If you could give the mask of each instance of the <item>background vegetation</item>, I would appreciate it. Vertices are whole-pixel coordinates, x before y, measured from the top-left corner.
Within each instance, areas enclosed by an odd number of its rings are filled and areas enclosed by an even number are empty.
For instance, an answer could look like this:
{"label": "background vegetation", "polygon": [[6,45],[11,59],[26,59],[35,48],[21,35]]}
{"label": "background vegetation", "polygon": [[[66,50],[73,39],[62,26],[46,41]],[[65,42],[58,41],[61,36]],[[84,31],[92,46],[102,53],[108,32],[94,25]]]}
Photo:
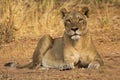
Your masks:
{"label": "background vegetation", "polygon": [[[27,37],[32,35],[37,36],[35,35],[39,36],[44,34],[47,32],[54,36],[57,35],[61,34],[62,31],[63,33],[63,24],[60,17],[60,12],[59,14],[60,9],[64,7],[68,9],[71,9],[77,6],[78,7],[82,5],[86,5],[91,7],[89,8],[93,9],[91,11],[95,9],[97,11],[99,18],[100,24],[101,22],[102,27],[104,26],[108,26],[109,23],[107,13],[108,15],[108,6],[111,5],[119,4],[120,0],[0,0],[0,44],[6,42],[10,42],[16,39],[23,37]],[[102,9],[102,13],[101,15],[101,11]]]}

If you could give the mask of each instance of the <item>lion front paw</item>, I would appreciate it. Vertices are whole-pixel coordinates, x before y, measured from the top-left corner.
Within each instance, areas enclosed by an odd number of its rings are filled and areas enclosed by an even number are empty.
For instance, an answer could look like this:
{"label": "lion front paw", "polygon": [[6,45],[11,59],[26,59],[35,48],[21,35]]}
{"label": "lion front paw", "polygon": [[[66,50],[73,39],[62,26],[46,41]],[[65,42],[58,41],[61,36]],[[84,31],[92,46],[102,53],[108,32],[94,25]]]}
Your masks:
{"label": "lion front paw", "polygon": [[75,68],[73,64],[61,64],[59,67],[60,72],[61,71],[74,69]]}
{"label": "lion front paw", "polygon": [[91,63],[88,65],[88,69],[98,69],[100,66],[100,64],[98,63]]}

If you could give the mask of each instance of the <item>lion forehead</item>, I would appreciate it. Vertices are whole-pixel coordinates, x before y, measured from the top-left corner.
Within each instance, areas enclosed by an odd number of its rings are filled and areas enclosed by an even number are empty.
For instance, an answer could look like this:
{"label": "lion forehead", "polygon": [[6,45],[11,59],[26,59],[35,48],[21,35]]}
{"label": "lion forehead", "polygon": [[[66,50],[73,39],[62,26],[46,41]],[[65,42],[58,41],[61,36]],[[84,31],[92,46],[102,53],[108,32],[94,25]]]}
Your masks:
{"label": "lion forehead", "polygon": [[68,18],[74,19],[81,18],[86,19],[86,17],[83,13],[82,15],[82,12],[76,10],[72,10],[74,11],[70,11],[66,16],[66,20]]}

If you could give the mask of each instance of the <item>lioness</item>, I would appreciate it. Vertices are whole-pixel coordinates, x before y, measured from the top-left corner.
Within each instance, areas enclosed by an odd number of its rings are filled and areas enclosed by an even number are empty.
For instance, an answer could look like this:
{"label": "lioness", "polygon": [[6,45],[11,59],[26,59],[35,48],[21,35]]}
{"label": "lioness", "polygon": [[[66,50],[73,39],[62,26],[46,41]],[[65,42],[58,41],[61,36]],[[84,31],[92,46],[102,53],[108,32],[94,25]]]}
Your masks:
{"label": "lioness", "polygon": [[89,9],[86,7],[85,7],[80,10],[81,11],[75,10],[67,11],[65,8],[61,9],[62,18],[64,22],[65,30],[63,37],[53,39],[50,35],[46,35],[42,37],[38,43],[38,44],[35,50],[33,55],[32,62],[24,66],[20,66],[16,65],[17,68],[26,68],[24,67],[32,68],[32,69],[41,67],[48,68],[55,68],[61,70],[67,70],[72,69],[76,67],[85,67],[91,69],[96,69],[103,65],[103,61],[100,56],[96,50],[94,45],[93,44],[91,36],[89,31],[87,27],[87,21]]}

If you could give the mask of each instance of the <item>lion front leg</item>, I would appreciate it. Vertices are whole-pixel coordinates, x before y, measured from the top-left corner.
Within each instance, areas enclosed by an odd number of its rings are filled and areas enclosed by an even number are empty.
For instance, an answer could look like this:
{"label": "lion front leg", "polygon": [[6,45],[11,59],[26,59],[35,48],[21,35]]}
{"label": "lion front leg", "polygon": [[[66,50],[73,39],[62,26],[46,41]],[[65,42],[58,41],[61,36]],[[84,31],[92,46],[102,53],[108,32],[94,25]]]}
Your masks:
{"label": "lion front leg", "polygon": [[75,69],[74,64],[70,63],[72,64],[66,64],[64,63],[60,65],[59,68],[60,71],[69,70],[74,69],[74,67]]}
{"label": "lion front leg", "polygon": [[98,69],[100,66],[101,65],[97,62],[92,62],[88,65],[88,69]]}
{"label": "lion front leg", "polygon": [[97,69],[104,64],[102,59],[101,58],[99,54],[97,54],[92,62],[88,65],[88,69]]}
{"label": "lion front leg", "polygon": [[70,56],[68,57],[64,57],[64,59],[63,64],[60,64],[59,69],[59,70],[63,71],[66,70],[70,70],[75,68],[74,63],[75,62],[74,57]]}

